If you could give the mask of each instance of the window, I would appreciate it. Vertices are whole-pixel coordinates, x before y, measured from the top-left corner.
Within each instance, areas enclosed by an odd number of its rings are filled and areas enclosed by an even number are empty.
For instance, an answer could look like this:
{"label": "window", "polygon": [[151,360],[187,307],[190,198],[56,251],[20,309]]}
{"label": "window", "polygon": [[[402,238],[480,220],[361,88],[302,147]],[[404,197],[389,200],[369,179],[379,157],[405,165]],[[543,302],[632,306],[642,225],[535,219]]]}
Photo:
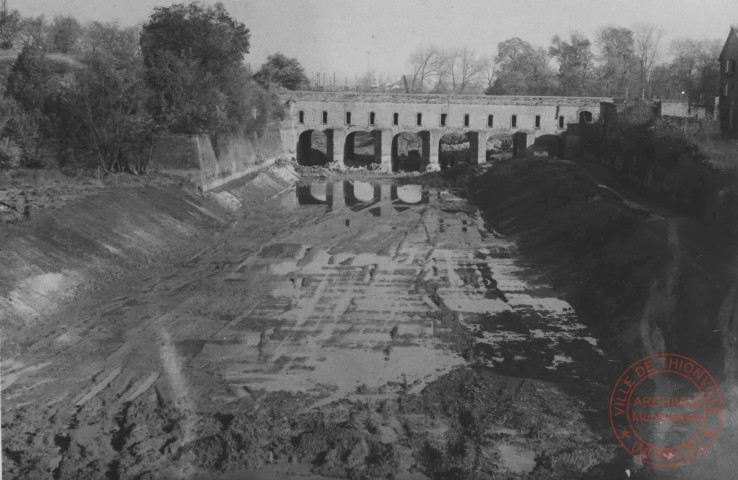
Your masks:
{"label": "window", "polygon": [[327,111],[323,111],[322,114],[322,122],[323,124],[327,124],[328,122],[328,113]]}
{"label": "window", "polygon": [[724,62],[724,72],[727,73],[734,73],[735,71],[735,60],[733,59],[726,59]]}
{"label": "window", "polygon": [[298,113],[298,121],[300,124],[304,124],[304,111],[300,110]]}
{"label": "window", "polygon": [[352,124],[351,123],[351,112],[347,111],[345,115],[345,123],[348,125]]}
{"label": "window", "polygon": [[729,84],[726,82],[724,85],[723,94],[724,96],[728,96],[729,92],[728,94],[729,88]]}
{"label": "window", "polygon": [[494,116],[492,115],[488,115],[487,120],[487,127],[491,128],[492,127],[493,127],[494,120]]}
{"label": "window", "polygon": [[516,128],[517,126],[517,115],[512,115],[511,118],[511,126],[512,128]]}
{"label": "window", "polygon": [[422,113],[417,113],[416,120],[416,124],[417,126],[421,126],[422,124]]}
{"label": "window", "polygon": [[376,117],[375,112],[370,112],[369,117],[369,124],[371,125],[375,125],[375,121]]}
{"label": "window", "polygon": [[447,115],[446,113],[442,113],[440,116],[440,126],[446,126]]}
{"label": "window", "polygon": [[535,128],[539,129],[540,127],[541,121],[541,117],[540,115],[536,115],[535,118]]}
{"label": "window", "polygon": [[398,125],[399,123],[399,113],[394,113],[393,116],[393,125]]}
{"label": "window", "polygon": [[470,116],[469,114],[465,114],[464,117],[464,125],[465,127],[469,127],[470,121]]}
{"label": "window", "polygon": [[564,127],[565,120],[563,115],[558,117],[558,127],[559,129],[563,129]]}

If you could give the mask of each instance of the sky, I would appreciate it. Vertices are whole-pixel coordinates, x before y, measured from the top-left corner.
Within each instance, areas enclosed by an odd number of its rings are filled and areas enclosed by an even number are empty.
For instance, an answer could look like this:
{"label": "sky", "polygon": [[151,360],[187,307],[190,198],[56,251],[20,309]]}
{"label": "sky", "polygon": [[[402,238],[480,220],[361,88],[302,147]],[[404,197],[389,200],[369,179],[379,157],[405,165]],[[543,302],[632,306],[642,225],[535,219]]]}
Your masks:
{"label": "sky", "polygon": [[[547,47],[555,34],[565,36],[576,30],[594,41],[597,29],[606,26],[630,26],[637,22],[652,22],[664,30],[664,46],[672,39],[680,37],[726,39],[731,24],[738,24],[738,0],[361,0],[221,0],[229,13],[251,30],[251,52],[245,58],[255,69],[272,53],[279,52],[299,60],[309,74],[320,71],[330,78],[335,74],[339,84],[370,71],[395,78],[409,72],[408,57],[418,45],[434,44],[442,47],[467,46],[476,49],[479,55],[495,55],[497,43],[513,37],[519,37],[536,45]],[[125,26],[145,22],[155,6],[166,6],[176,2],[167,0],[9,0],[9,6],[27,16],[44,14],[48,20],[57,15],[73,15],[81,21],[116,21]],[[204,0],[205,5],[216,2]]]}

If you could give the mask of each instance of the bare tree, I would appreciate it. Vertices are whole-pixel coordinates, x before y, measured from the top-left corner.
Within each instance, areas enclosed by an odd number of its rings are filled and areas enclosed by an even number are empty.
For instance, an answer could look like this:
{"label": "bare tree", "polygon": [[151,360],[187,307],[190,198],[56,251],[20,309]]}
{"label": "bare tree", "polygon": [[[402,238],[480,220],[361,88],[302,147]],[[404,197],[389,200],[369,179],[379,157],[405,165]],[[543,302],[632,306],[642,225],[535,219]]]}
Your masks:
{"label": "bare tree", "polygon": [[441,74],[442,60],[439,50],[434,45],[428,46],[419,46],[411,56],[410,60],[413,70],[409,87],[411,93],[422,92],[433,77],[437,77]]}
{"label": "bare tree", "polygon": [[478,86],[478,81],[484,69],[483,62],[476,58],[476,51],[467,47],[455,48],[448,51],[443,55],[444,61],[443,77],[450,79],[451,88],[454,93],[464,93]]}
{"label": "bare tree", "polygon": [[480,73],[481,77],[484,81],[485,85],[485,93],[491,92],[493,88],[495,81],[497,77],[496,72],[496,58],[490,55],[484,58],[480,62]]}
{"label": "bare tree", "polygon": [[657,60],[660,53],[660,43],[663,36],[663,31],[653,24],[647,23],[637,23],[632,27],[634,42],[635,54],[638,61],[639,71],[639,81],[641,93],[641,97],[645,99],[646,89],[649,78],[649,73]]}

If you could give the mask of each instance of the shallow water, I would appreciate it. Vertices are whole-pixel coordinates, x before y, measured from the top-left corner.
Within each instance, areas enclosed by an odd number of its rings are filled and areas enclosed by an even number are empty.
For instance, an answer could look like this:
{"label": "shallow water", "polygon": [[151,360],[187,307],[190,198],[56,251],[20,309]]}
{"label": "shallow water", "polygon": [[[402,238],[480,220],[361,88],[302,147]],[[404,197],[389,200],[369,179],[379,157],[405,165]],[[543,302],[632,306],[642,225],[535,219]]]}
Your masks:
{"label": "shallow water", "polygon": [[566,375],[580,376],[574,365],[587,365],[587,359],[603,355],[592,335],[578,320],[571,306],[544,285],[529,283],[530,274],[517,264],[517,247],[512,240],[489,235],[480,216],[459,210],[464,201],[450,192],[413,185],[398,186],[382,183],[346,181],[338,182],[316,182],[300,185],[285,201],[290,208],[324,208],[326,213],[315,225],[267,247],[236,267],[237,275],[265,275],[264,280],[274,284],[271,294],[221,332],[224,338],[234,340],[226,345],[208,343],[193,361],[201,369],[223,368],[223,375],[241,395],[258,389],[313,392],[330,400],[351,394],[382,394],[413,386],[422,386],[466,361],[457,348],[446,342],[440,318],[446,310],[474,335],[472,361],[481,361],[507,373],[540,376],[566,368]]}

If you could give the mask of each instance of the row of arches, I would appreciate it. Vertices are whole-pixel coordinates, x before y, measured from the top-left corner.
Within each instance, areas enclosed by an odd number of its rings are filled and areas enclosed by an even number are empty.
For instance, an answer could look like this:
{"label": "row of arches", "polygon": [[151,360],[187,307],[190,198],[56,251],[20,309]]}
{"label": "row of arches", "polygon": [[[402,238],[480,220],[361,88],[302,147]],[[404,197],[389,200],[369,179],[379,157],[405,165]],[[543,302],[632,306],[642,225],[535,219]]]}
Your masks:
{"label": "row of arches", "polygon": [[[436,161],[441,170],[462,162],[473,163],[486,160],[491,153],[514,149],[515,135],[507,133],[494,134],[484,138],[472,138],[471,133],[448,133],[436,139],[428,131],[414,132],[403,132],[393,135],[389,152],[382,152],[382,131],[356,131],[346,135],[342,145],[333,130],[307,130],[300,134],[297,149],[297,160],[300,165],[324,165],[340,157],[347,167],[357,167],[378,168],[382,163],[383,156],[389,154],[390,164],[386,166],[394,172],[427,170],[429,162]],[[553,155],[560,156],[561,139],[554,135],[544,135],[536,138],[535,144],[541,145]],[[431,148],[436,147],[437,157],[432,157]],[[484,141],[485,145],[478,146],[474,143]],[[473,158],[477,154],[486,158]]]}
{"label": "row of arches", "polygon": [[323,205],[336,208],[344,207],[356,210],[364,209],[380,203],[388,203],[399,207],[413,205],[427,204],[429,200],[429,193],[420,184],[394,185],[357,181],[342,181],[340,182],[313,182],[306,184],[297,184],[296,189],[297,204],[305,206],[314,205]]}

